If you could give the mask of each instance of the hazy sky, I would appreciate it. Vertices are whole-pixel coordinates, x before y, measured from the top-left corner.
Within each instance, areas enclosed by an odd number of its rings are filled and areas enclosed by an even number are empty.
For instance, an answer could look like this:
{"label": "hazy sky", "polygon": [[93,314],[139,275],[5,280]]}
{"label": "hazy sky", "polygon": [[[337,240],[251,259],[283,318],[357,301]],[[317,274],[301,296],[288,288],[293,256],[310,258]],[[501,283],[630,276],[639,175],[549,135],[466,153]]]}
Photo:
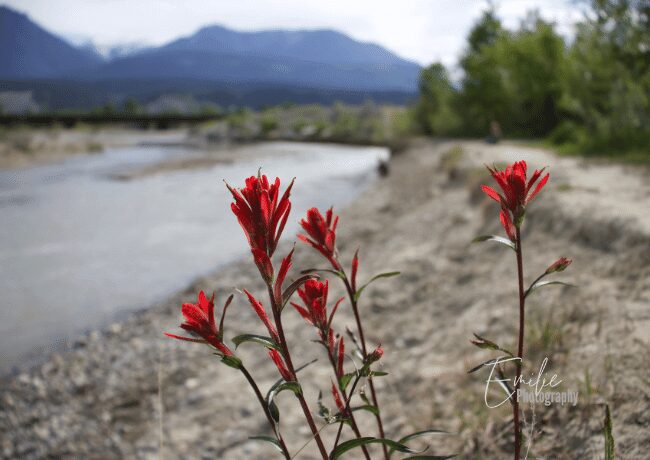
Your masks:
{"label": "hazy sky", "polygon": [[[425,64],[440,60],[447,64],[455,64],[469,29],[488,3],[484,0],[275,0],[1,0],[4,4],[24,12],[48,30],[79,42],[89,40],[103,46],[135,42],[147,44],[161,44],[183,35],[189,35],[204,25],[219,24],[239,30],[252,30],[278,28],[296,29],[334,28],[360,40],[376,42],[409,59]],[[497,11],[507,26],[516,26],[528,10],[538,9],[545,18],[557,22],[561,34],[570,35],[573,23],[583,15],[575,5],[575,0],[496,0]]]}

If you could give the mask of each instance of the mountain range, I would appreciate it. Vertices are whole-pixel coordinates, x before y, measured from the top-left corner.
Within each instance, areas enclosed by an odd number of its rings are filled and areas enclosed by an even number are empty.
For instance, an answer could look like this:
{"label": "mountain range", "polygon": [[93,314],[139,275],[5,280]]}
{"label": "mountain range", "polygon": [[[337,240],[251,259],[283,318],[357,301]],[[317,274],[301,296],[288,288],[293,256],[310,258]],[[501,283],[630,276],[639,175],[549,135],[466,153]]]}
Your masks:
{"label": "mountain range", "polygon": [[[202,88],[203,94],[224,94],[264,92],[269,99],[275,87],[283,100],[264,100],[266,104],[292,101],[292,91],[302,94],[302,102],[309,102],[309,93],[313,92],[316,103],[328,98],[328,94],[344,100],[352,96],[399,102],[410,97],[416,92],[420,66],[376,44],[360,42],[334,30],[317,30],[240,32],[216,25],[204,27],[192,35],[180,38],[158,47],[136,48],[130,53],[116,53],[106,58],[89,47],[76,47],[32,22],[27,16],[0,5],[0,88],[15,89],[33,88],[37,98],[45,98],[52,107],[76,107],[98,102],[94,99],[122,99],[129,96],[141,99],[155,97],[154,86],[157,90],[192,92],[193,85]],[[102,87],[101,97],[86,96],[84,102],[69,92],[72,81],[77,92],[87,93]],[[72,100],[65,101],[66,91]],[[236,103],[236,98],[225,98]]]}

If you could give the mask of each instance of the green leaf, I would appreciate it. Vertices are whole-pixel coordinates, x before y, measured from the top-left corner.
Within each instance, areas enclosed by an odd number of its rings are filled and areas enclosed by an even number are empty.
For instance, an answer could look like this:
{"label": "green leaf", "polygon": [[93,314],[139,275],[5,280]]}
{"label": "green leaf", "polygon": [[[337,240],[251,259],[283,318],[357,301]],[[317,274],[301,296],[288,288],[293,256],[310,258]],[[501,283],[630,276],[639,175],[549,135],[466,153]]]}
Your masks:
{"label": "green leaf", "polygon": [[279,452],[284,454],[284,452],[278,440],[272,437],[268,436],[264,436],[260,435],[261,436],[255,436],[249,437],[250,440],[254,440],[267,442],[273,444]]}
{"label": "green leaf", "polygon": [[[433,429],[428,429],[430,430],[425,430],[417,432],[412,433],[401,438],[397,443],[403,444],[413,439],[431,434],[449,434],[445,431]],[[389,457],[395,450],[391,448],[389,451]],[[422,457],[425,458],[427,457]]]}
{"label": "green leaf", "polygon": [[356,373],[348,373],[343,375],[340,379],[340,386],[343,391],[345,391],[350,382],[351,382],[352,378],[356,376]]}
{"label": "green leaf", "polygon": [[372,437],[360,437],[362,438],[353,439],[342,443],[333,450],[330,456],[330,460],[336,460],[344,453],[360,446],[370,444],[383,444],[388,446],[397,451],[405,453],[419,453],[424,451],[417,452],[404,445],[389,439],[376,438]]}
{"label": "green leaf", "polygon": [[363,410],[370,412],[375,415],[379,415],[379,409],[375,406],[371,404],[367,404],[360,406],[351,408],[352,412],[356,411]]}
{"label": "green leaf", "polygon": [[232,341],[237,347],[243,343],[247,342],[251,342],[256,343],[262,345],[267,348],[276,350],[282,352],[282,348],[274,340],[269,337],[259,335],[251,334],[242,334],[233,338]]}
{"label": "green leaf", "polygon": [[371,371],[369,374],[370,377],[382,377],[390,374],[388,372],[380,371]]}
{"label": "green leaf", "polygon": [[525,293],[525,297],[527,297],[533,292],[541,287],[549,285],[561,285],[569,287],[576,287],[576,286],[572,284],[559,281],[539,281],[528,288],[528,289]]}
{"label": "green leaf", "polygon": [[281,311],[286,305],[291,297],[300,286],[310,279],[315,279],[319,277],[316,275],[312,275],[308,274],[302,276],[291,283],[284,291],[282,295],[282,302]]}
{"label": "green leaf", "polygon": [[490,349],[499,351],[503,351],[511,356],[515,356],[511,352],[507,350],[502,348],[496,343],[482,337],[475,333],[473,334],[477,340],[469,340],[472,344],[482,349]]}
{"label": "green leaf", "polygon": [[508,246],[511,250],[516,250],[516,246],[510,239],[503,237],[495,235],[482,235],[478,236],[472,240],[472,244],[473,243],[488,241],[492,241]]}
{"label": "green leaf", "polygon": [[311,269],[302,270],[300,274],[321,273],[329,273],[334,275],[342,279],[345,279],[345,275],[341,272],[336,270],[328,269],[309,268]]}
{"label": "green leaf", "polygon": [[361,294],[365,288],[377,279],[393,277],[398,275],[402,272],[396,271],[393,272],[387,272],[376,275],[370,279],[370,280],[357,290],[354,297],[356,301],[360,298]]}
{"label": "green leaf", "polygon": [[605,438],[605,460],[614,460],[615,456],[615,443],[614,438],[612,432],[612,424],[609,406],[606,404],[606,413],[604,421],[603,433]]}
{"label": "green leaf", "polygon": [[236,369],[240,369],[242,365],[242,364],[241,360],[237,357],[233,355],[229,356],[221,355],[219,356],[222,356],[221,361],[225,364],[231,367]]}
{"label": "green leaf", "polygon": [[276,423],[279,422],[280,418],[279,408],[277,406],[274,401],[275,396],[281,392],[286,390],[290,390],[296,395],[301,394],[302,390],[300,384],[297,382],[288,382],[284,381],[278,385],[273,387],[268,393],[266,397],[266,402],[270,412],[272,416]]}

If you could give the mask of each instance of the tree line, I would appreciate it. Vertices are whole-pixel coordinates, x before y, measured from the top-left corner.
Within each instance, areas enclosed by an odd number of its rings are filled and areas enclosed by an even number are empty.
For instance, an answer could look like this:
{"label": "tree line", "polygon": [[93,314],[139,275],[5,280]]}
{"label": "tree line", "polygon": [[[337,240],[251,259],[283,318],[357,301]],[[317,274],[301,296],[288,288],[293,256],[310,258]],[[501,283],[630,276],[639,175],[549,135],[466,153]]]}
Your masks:
{"label": "tree line", "polygon": [[516,30],[505,29],[492,6],[486,11],[470,31],[460,65],[462,76],[458,82],[451,82],[448,69],[436,62],[422,70],[419,85],[419,98],[413,110],[413,118],[419,129],[426,134],[442,136],[486,136],[490,126],[497,123],[505,136],[515,138],[543,138],[564,150],[590,154],[638,155],[647,158],[650,152],[650,4],[647,0],[590,0],[585,18],[577,24],[575,37],[567,41],[557,32],[555,25],[544,20],[535,12],[529,13]]}

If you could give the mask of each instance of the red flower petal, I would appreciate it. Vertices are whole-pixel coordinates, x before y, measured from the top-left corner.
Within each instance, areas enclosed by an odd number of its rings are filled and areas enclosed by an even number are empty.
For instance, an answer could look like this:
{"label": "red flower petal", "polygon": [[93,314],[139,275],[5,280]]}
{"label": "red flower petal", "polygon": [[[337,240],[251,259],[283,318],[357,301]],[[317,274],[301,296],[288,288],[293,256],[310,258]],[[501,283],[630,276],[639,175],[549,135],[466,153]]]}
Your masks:
{"label": "red flower petal", "polygon": [[278,370],[285,381],[290,381],[294,380],[286,367],[282,358],[279,352],[275,349],[271,349],[268,353],[278,369]]}
{"label": "red flower petal", "polygon": [[277,332],[275,328],[271,322],[264,308],[260,302],[256,299],[253,296],[250,292],[244,289],[244,293],[246,294],[251,305],[257,314],[260,319],[266,327],[269,333],[273,339],[277,342],[279,342],[279,338]]}
{"label": "red flower petal", "polygon": [[536,187],[534,191],[530,194],[526,200],[526,203],[530,202],[541,190],[545,185],[548,182],[550,174],[548,172],[541,180]]}

